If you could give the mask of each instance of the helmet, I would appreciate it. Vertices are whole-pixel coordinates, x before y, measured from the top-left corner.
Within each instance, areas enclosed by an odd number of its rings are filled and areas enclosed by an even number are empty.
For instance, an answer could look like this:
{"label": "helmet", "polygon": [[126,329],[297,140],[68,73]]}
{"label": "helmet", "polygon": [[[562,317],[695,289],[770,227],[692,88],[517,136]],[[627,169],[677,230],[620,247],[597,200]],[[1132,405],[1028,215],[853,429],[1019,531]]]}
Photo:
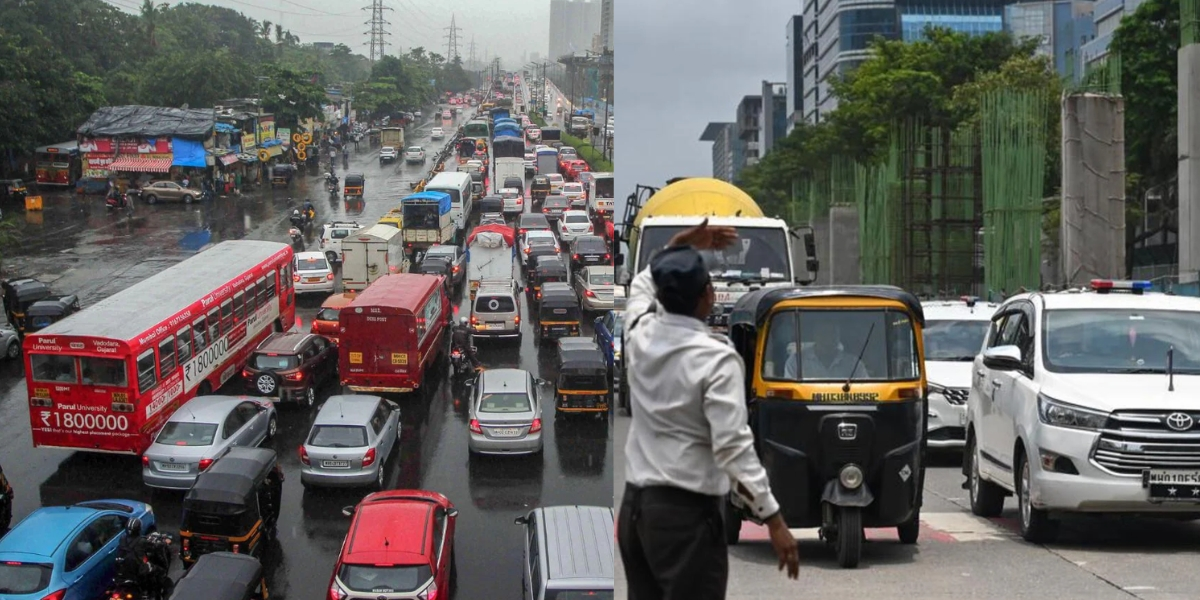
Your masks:
{"label": "helmet", "polygon": [[468,324],[468,319],[465,317],[460,317],[459,324],[465,326]]}
{"label": "helmet", "polygon": [[299,216],[300,215],[300,211],[297,209],[296,208],[293,212],[294,217],[295,216]]}
{"label": "helmet", "polygon": [[131,537],[140,537],[142,533],[142,523],[140,518],[134,518],[130,519],[125,528],[126,533]]}

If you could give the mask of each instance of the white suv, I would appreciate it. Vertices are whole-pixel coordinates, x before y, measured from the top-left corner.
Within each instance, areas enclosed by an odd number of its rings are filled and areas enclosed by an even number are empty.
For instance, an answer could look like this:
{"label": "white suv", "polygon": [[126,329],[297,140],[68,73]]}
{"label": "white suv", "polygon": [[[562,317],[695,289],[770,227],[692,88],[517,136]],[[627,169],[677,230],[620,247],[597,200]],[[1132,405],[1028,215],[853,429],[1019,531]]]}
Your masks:
{"label": "white suv", "polygon": [[337,262],[341,262],[342,251],[341,244],[343,240],[363,227],[356,222],[333,222],[324,224],[319,244],[320,249],[331,263]]}
{"label": "white suv", "polygon": [[982,347],[993,313],[998,305],[980,303],[977,298],[965,297],[957,301],[928,301],[922,303],[926,322],[923,332],[926,370],[929,389],[928,398],[927,439],[930,448],[960,448],[964,445],[968,393],[971,386],[972,362]]}
{"label": "white suv", "polygon": [[1150,282],[1119,282],[1096,280],[1090,290],[1024,294],[1008,299],[996,311],[981,355],[974,362],[967,420],[967,440],[964,463],[973,514],[988,517],[999,515],[1007,495],[1017,495],[1021,535],[1028,541],[1051,541],[1057,533],[1056,512],[1135,513],[1191,518],[1200,513],[1200,368],[1200,299],[1146,292]]}

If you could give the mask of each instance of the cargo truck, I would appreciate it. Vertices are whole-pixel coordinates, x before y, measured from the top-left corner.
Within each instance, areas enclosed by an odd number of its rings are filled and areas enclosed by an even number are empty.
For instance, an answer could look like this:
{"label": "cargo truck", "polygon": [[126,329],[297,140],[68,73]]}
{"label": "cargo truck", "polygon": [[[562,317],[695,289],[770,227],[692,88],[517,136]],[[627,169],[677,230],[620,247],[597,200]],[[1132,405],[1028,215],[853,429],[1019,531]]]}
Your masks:
{"label": "cargo truck", "polygon": [[405,146],[405,138],[403,128],[397,127],[385,127],[381,129],[380,139],[382,147],[392,147],[397,149],[397,151],[402,151]]}
{"label": "cargo truck", "polygon": [[427,191],[410,195],[402,199],[401,204],[404,226],[402,230],[405,249],[410,257],[417,253],[437,244],[453,244],[456,233],[456,226],[451,217],[452,199],[448,193],[437,191]]}
{"label": "cargo truck", "polygon": [[347,291],[363,291],[374,281],[388,274],[403,273],[409,270],[410,262],[404,252],[402,230],[387,224],[378,224],[358,230],[342,241],[342,276],[343,288]]}
{"label": "cargo truck", "polygon": [[474,228],[467,240],[468,284],[472,301],[483,281],[505,281],[510,282],[514,279],[515,249],[515,233],[512,228],[501,225],[485,225]]}

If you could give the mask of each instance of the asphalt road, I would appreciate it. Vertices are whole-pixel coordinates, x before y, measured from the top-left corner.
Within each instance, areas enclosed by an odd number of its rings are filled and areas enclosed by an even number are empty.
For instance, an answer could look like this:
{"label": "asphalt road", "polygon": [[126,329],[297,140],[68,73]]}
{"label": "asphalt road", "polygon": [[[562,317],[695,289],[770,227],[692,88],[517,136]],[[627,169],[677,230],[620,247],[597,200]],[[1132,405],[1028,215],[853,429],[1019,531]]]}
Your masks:
{"label": "asphalt road", "polygon": [[[79,197],[63,193],[45,194],[45,212],[14,215],[21,247],[4,261],[5,275],[35,277],[66,293],[77,293],[85,307],[190,255],[205,244],[238,238],[286,241],[291,206],[310,198],[317,207],[319,223],[348,217],[369,225],[397,204],[429,166],[379,165],[377,153],[364,150],[352,156],[351,170],[366,173],[365,206],[360,211],[325,193],[320,177],[299,177],[290,190],[264,190],[189,206],[173,204],[138,205],[132,218],[107,213],[99,196]],[[447,495],[460,510],[456,535],[458,570],[456,599],[521,598],[521,530],[512,520],[534,507],[564,504],[608,505],[613,478],[610,427],[602,420],[555,423],[552,405],[545,413],[545,455],[530,459],[468,461],[466,408],[444,382],[418,396],[401,397],[403,440],[397,454],[392,456],[387,477],[388,487],[431,489]],[[25,383],[19,363],[0,364],[0,460],[15,489],[15,520],[40,507],[100,498],[124,497],[152,501],[162,531],[178,531],[181,494],[152,492],[141,484],[139,459],[31,448]],[[280,433],[271,444],[279,453],[286,476],[278,542],[266,559],[272,598],[324,599],[334,562],[350,522],[340,510],[359,501],[366,491],[304,491],[299,481],[297,449],[319,407],[307,411],[284,405],[280,411]],[[553,379],[554,349],[536,347],[528,329],[520,347],[479,343],[481,357],[487,366],[525,368],[539,377]],[[409,133],[409,144],[424,145],[431,157],[443,143],[427,139],[433,122],[427,121]],[[324,298],[323,294],[297,300],[304,329]],[[219,393],[240,393],[237,378]],[[325,389],[319,402],[337,390]],[[586,336],[591,334],[589,319],[585,318]]]}

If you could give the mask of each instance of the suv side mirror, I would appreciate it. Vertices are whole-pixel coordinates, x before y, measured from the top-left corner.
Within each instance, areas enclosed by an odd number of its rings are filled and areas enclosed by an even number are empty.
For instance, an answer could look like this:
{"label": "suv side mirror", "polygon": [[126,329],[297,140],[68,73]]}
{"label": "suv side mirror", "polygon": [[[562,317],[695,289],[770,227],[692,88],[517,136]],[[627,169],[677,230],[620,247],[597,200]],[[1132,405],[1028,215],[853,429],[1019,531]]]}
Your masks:
{"label": "suv side mirror", "polygon": [[354,506],[347,506],[342,509],[342,514],[345,516],[349,517],[353,515]]}
{"label": "suv side mirror", "polygon": [[1021,369],[1023,365],[1021,351],[1017,346],[1011,345],[998,346],[985,350],[983,354],[983,363],[986,367],[1003,371],[1009,371]]}
{"label": "suv side mirror", "polygon": [[521,516],[514,519],[514,523],[520,525],[527,525],[528,523],[528,517],[526,516]]}
{"label": "suv side mirror", "polygon": [[447,517],[451,518],[455,518],[457,517],[459,513],[458,509],[454,508],[449,508],[446,513]]}

